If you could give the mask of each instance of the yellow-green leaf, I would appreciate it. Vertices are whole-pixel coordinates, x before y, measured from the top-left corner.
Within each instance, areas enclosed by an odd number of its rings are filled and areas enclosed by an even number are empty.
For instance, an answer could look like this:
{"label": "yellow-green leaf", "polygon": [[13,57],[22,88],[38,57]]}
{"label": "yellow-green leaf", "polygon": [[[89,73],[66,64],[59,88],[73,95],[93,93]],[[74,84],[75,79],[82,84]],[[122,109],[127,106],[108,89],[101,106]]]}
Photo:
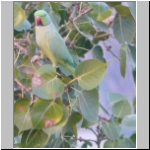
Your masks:
{"label": "yellow-green leaf", "polygon": [[18,99],[14,106],[14,123],[17,127],[19,129],[19,133],[20,132],[24,130],[27,130],[31,128],[32,128],[32,124],[29,110],[29,107],[31,103],[31,100],[30,100],[26,98],[21,98],[19,99]]}
{"label": "yellow-green leaf", "polygon": [[51,101],[46,101],[39,99],[38,98],[34,104],[32,112],[32,122],[34,127],[38,129],[43,128],[49,128],[56,125],[62,118],[63,114],[63,111],[61,107],[57,104]]}
{"label": "yellow-green leaf", "polygon": [[17,27],[21,26],[26,18],[24,11],[22,9],[18,4],[14,3],[14,27]]}
{"label": "yellow-green leaf", "polygon": [[95,88],[95,87],[99,85],[100,82],[104,76],[106,71],[106,68],[107,64],[95,59],[90,59],[92,60],[87,60],[82,62],[77,66],[75,71],[75,75],[78,80],[80,86],[85,90],[91,90]]}

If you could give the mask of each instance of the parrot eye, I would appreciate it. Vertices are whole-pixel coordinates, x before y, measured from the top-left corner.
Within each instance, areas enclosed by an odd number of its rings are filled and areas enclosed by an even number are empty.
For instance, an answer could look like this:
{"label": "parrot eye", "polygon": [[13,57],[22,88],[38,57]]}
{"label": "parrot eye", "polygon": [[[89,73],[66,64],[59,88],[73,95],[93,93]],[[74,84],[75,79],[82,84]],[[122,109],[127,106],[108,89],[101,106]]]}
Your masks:
{"label": "parrot eye", "polygon": [[46,15],[45,13],[43,17],[47,16]]}

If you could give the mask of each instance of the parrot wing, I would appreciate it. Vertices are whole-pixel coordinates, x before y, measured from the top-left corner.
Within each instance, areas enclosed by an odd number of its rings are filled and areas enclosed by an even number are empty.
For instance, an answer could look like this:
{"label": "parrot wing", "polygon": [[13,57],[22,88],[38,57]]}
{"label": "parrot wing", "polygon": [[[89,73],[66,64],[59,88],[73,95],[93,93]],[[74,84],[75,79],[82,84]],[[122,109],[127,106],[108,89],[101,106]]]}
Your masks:
{"label": "parrot wing", "polygon": [[51,31],[47,32],[46,37],[46,42],[48,47],[49,47],[53,54],[56,59],[58,59],[58,63],[59,61],[63,61],[64,63],[69,65],[70,66],[74,66],[74,62],[71,55],[68,50],[62,38],[58,32],[53,32],[55,31],[49,32]]}

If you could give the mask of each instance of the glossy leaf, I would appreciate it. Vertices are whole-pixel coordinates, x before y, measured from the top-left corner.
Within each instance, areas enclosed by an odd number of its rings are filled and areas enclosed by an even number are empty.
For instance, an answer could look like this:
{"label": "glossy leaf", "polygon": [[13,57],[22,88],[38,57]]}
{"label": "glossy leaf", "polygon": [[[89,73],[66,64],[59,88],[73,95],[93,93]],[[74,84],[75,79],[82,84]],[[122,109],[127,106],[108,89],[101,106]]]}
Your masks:
{"label": "glossy leaf", "polygon": [[107,67],[106,63],[100,62],[101,61],[94,59],[90,59],[92,60],[87,60],[82,62],[77,66],[75,71],[75,75],[78,80],[80,86],[85,90],[89,90],[93,89],[97,86],[98,86],[99,83],[102,79],[105,74],[106,70],[106,65]]}
{"label": "glossy leaf", "polygon": [[48,139],[48,135],[41,130],[28,130],[24,132],[23,133],[21,141],[22,148],[41,148],[47,144]]}
{"label": "glossy leaf", "polygon": [[99,102],[98,92],[95,88],[94,90],[88,91],[83,91],[80,93],[79,94],[79,103],[80,109],[82,114],[85,119],[91,122],[96,122],[98,118]]}
{"label": "glossy leaf", "polygon": [[62,118],[63,114],[63,110],[62,109],[58,104],[54,103],[51,101],[46,101],[38,99],[37,99],[34,104],[32,112],[32,121],[34,128],[40,129],[43,128],[51,128],[51,127],[56,125]]}
{"label": "glossy leaf", "polygon": [[115,124],[112,122],[108,122],[104,121],[103,123],[102,121],[102,128],[103,132],[106,136],[108,138],[111,140],[115,140],[119,139],[120,135],[120,130],[119,126],[115,123]]}
{"label": "glossy leaf", "polygon": [[47,65],[44,65],[37,70],[36,73],[33,78],[32,81],[33,94],[34,94],[43,99],[47,100],[54,99],[61,96],[63,94],[64,90],[64,86],[62,82],[58,77],[57,79],[56,72],[55,68],[54,68],[49,64],[45,64]]}
{"label": "glossy leaf", "polygon": [[22,25],[26,17],[24,12],[20,6],[18,4],[14,3],[14,27],[18,27]]}
{"label": "glossy leaf", "polygon": [[32,124],[30,114],[29,108],[31,103],[31,100],[30,100],[26,98],[19,98],[21,99],[17,100],[14,106],[14,123],[17,127],[19,129],[19,133],[20,132],[24,130],[27,130],[32,128]]}
{"label": "glossy leaf", "polygon": [[133,39],[135,35],[135,24],[133,20],[129,17],[125,16],[121,16],[117,14],[115,17],[113,27],[113,31],[116,38],[120,43],[131,42],[132,42]]}

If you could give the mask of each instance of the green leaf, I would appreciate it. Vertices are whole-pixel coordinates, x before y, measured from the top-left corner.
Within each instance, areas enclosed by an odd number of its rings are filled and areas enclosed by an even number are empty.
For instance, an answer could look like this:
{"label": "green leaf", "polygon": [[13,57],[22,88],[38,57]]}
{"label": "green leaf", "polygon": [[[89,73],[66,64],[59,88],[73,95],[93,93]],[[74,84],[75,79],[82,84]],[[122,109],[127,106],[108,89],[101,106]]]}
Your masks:
{"label": "green leaf", "polygon": [[18,4],[14,3],[14,27],[17,27],[21,26],[26,18],[24,11],[22,9]]}
{"label": "green leaf", "polygon": [[88,121],[87,120],[83,118],[83,121],[81,126],[82,128],[86,128],[91,126],[95,124],[95,123]]}
{"label": "green leaf", "polygon": [[52,10],[56,13],[58,12],[60,5],[58,2],[49,2],[50,5]]}
{"label": "green leaf", "polygon": [[73,23],[75,27],[78,31],[79,33],[85,37],[90,40],[93,40],[93,37],[90,33],[83,31],[82,32],[74,21]]}
{"label": "green leaf", "polygon": [[107,64],[99,61],[100,60],[93,59],[89,59],[91,60],[86,60],[82,62],[77,66],[75,71],[75,75],[78,80],[80,86],[85,90],[91,90],[98,86],[100,81],[101,81],[104,75],[105,75],[106,69]]}
{"label": "green leaf", "polygon": [[133,68],[132,72],[133,78],[136,85],[136,70],[134,69]]}
{"label": "green leaf", "polygon": [[103,31],[99,32],[98,32],[95,34],[93,42],[96,44],[100,43],[98,42],[100,41],[104,41],[108,39],[109,37],[108,33],[107,33]]}
{"label": "green leaf", "polygon": [[[109,9],[109,7],[106,3],[102,2],[87,2],[94,8],[94,12],[103,13],[103,12],[107,12]],[[91,11],[91,13],[92,13],[92,12]]]}
{"label": "green leaf", "polygon": [[128,101],[126,100],[122,101],[121,101],[114,104],[112,108],[113,115],[117,117],[118,118],[123,118],[127,115],[130,115],[132,110],[130,105]]}
{"label": "green leaf", "polygon": [[26,31],[31,29],[31,25],[29,21],[25,19],[23,23],[19,26],[15,27],[15,30],[21,32],[19,31],[24,31],[22,30]]}
{"label": "green leaf", "polygon": [[97,45],[97,47],[96,45],[92,51],[93,57],[93,58],[97,59],[105,63],[106,61],[104,57],[103,56],[103,51],[101,47],[102,46]]}
{"label": "green leaf", "polygon": [[115,141],[107,140],[104,144],[104,148],[136,148],[136,134],[134,134],[130,139],[126,138],[120,139]]}
{"label": "green leaf", "polygon": [[47,143],[48,137],[48,135],[41,130],[27,130],[29,131],[24,131],[22,137],[21,142],[22,148],[40,148],[44,147]]}
{"label": "green leaf", "polygon": [[39,97],[46,100],[54,99],[61,96],[63,94],[64,90],[64,86],[62,81],[58,78],[57,79],[56,72],[56,71],[54,67],[53,68],[50,64],[46,64],[44,65],[37,70],[36,73],[32,79],[32,84],[33,94],[34,94]]}
{"label": "green leaf", "polygon": [[17,79],[19,76],[19,71],[14,65],[14,79]]}
{"label": "green leaf", "polygon": [[135,45],[128,44],[128,46],[127,50],[130,61],[133,69],[137,68],[136,67],[136,49]]}
{"label": "green leaf", "polygon": [[104,145],[104,148],[124,148],[124,143],[122,139],[120,139],[116,141],[107,140]]}
{"label": "green leaf", "polygon": [[120,52],[120,70],[122,77],[125,77],[126,71],[126,51],[125,50],[121,48],[119,52]]}
{"label": "green leaf", "polygon": [[35,55],[36,49],[36,44],[34,42],[30,42],[32,43],[28,44],[28,55],[31,57]]}
{"label": "green leaf", "polygon": [[99,104],[99,100],[98,91],[95,89],[94,89],[90,91],[83,91],[79,93],[79,103],[80,109],[82,114],[85,119],[91,122],[96,122],[98,118]]}
{"label": "green leaf", "polygon": [[133,115],[126,116],[124,117],[121,123],[121,132],[125,137],[129,138],[132,134],[136,132],[136,115],[132,114]]}
{"label": "green leaf", "polygon": [[79,62],[79,58],[76,52],[72,50],[69,51],[72,57],[76,64],[80,63]]}
{"label": "green leaf", "polygon": [[14,126],[14,137],[18,136],[19,132],[19,130],[15,124]]}
{"label": "green leaf", "polygon": [[90,41],[91,40],[88,40],[84,37],[82,35],[82,37],[78,39],[75,43],[76,47],[75,45],[75,50],[79,56],[79,57],[83,57],[85,53],[86,53],[90,50],[92,50],[90,49],[94,46],[93,45]]}
{"label": "green leaf", "polygon": [[106,12],[102,13],[97,16],[97,21],[102,21],[106,19],[111,16],[112,12],[112,9],[110,9]]}
{"label": "green leaf", "polygon": [[68,15],[67,10],[62,9],[61,8],[58,12],[61,18],[60,25],[65,24],[65,21],[66,23],[69,19],[69,13]]}
{"label": "green leaf", "polygon": [[77,112],[72,112],[72,113],[67,122],[65,126],[63,127],[62,132],[63,135],[71,128],[79,122],[82,118],[82,116]]}
{"label": "green leaf", "polygon": [[131,114],[131,107],[126,97],[122,95],[115,93],[109,93],[108,95],[108,99],[111,104],[112,105],[113,105],[112,109],[113,115],[117,117],[118,118],[122,118],[127,115]]}
{"label": "green leaf", "polygon": [[136,113],[136,96],[133,101],[134,113]]}
{"label": "green leaf", "polygon": [[67,8],[70,8],[71,7],[73,2],[60,2],[61,5]]}
{"label": "green leaf", "polygon": [[88,146],[92,147],[93,144],[91,142],[87,141],[85,141],[84,144],[82,144],[81,148],[88,148]]}
{"label": "green leaf", "polygon": [[67,108],[62,108],[63,114],[62,112],[63,115],[61,121],[60,119],[60,123],[59,121],[55,126],[50,127],[52,128],[43,129],[44,132],[50,136],[55,133],[61,130],[66,123],[68,119],[69,116]]}
{"label": "green leaf", "polygon": [[89,3],[92,7],[94,10],[89,13],[89,16],[93,18],[94,20],[101,21],[107,18],[111,15],[112,11],[106,3],[102,2],[89,2]]}
{"label": "green leaf", "polygon": [[135,29],[135,24],[133,20],[129,17],[125,16],[121,16],[117,14],[116,15],[114,21],[113,27],[113,31],[116,38],[120,43],[131,42],[132,42],[133,39],[135,35],[136,30]]}
{"label": "green leaf", "polygon": [[19,99],[18,99],[14,105],[14,123],[17,127],[19,130],[20,133],[21,131],[31,129],[32,127],[31,119],[29,109],[31,102],[32,101],[26,98],[21,98]]}
{"label": "green leaf", "polygon": [[98,31],[103,31],[108,32],[109,26],[106,24],[104,22],[91,19],[92,24],[95,26]]}
{"label": "green leaf", "polygon": [[70,148],[70,144],[66,141],[65,141],[61,142],[61,144],[59,146],[59,148]]}
{"label": "green leaf", "polygon": [[136,19],[136,2],[128,2],[128,5],[133,17],[134,17],[135,21]]}
{"label": "green leaf", "polygon": [[57,104],[51,101],[46,101],[38,99],[37,99],[34,104],[31,117],[34,128],[40,129],[41,128],[49,128],[56,125],[62,118],[63,114],[63,111],[61,107]]}
{"label": "green leaf", "polygon": [[128,99],[124,96],[120,94],[116,93],[114,93],[110,92],[110,94],[109,92],[107,96],[108,98],[108,99],[111,104],[112,105],[113,105],[118,102],[123,101]]}
{"label": "green leaf", "polygon": [[54,139],[53,141],[49,141],[52,142],[48,145],[49,147],[47,148],[70,148],[70,144],[66,141],[59,138]]}
{"label": "green leaf", "polygon": [[121,5],[119,5],[115,6],[115,8],[116,10],[120,16],[127,16],[132,18],[131,11],[130,13],[129,7]]}
{"label": "green leaf", "polygon": [[61,18],[59,14],[52,11],[51,10],[49,14],[57,30],[59,29],[59,24],[61,20]]}
{"label": "green leaf", "polygon": [[112,122],[108,122],[104,121],[103,123],[102,121],[102,128],[103,132],[106,136],[108,138],[111,140],[115,140],[119,139],[120,135],[120,130],[119,126],[115,123],[115,124]]}
{"label": "green leaf", "polygon": [[121,5],[121,2],[105,2],[111,7],[113,7],[117,5]]}

